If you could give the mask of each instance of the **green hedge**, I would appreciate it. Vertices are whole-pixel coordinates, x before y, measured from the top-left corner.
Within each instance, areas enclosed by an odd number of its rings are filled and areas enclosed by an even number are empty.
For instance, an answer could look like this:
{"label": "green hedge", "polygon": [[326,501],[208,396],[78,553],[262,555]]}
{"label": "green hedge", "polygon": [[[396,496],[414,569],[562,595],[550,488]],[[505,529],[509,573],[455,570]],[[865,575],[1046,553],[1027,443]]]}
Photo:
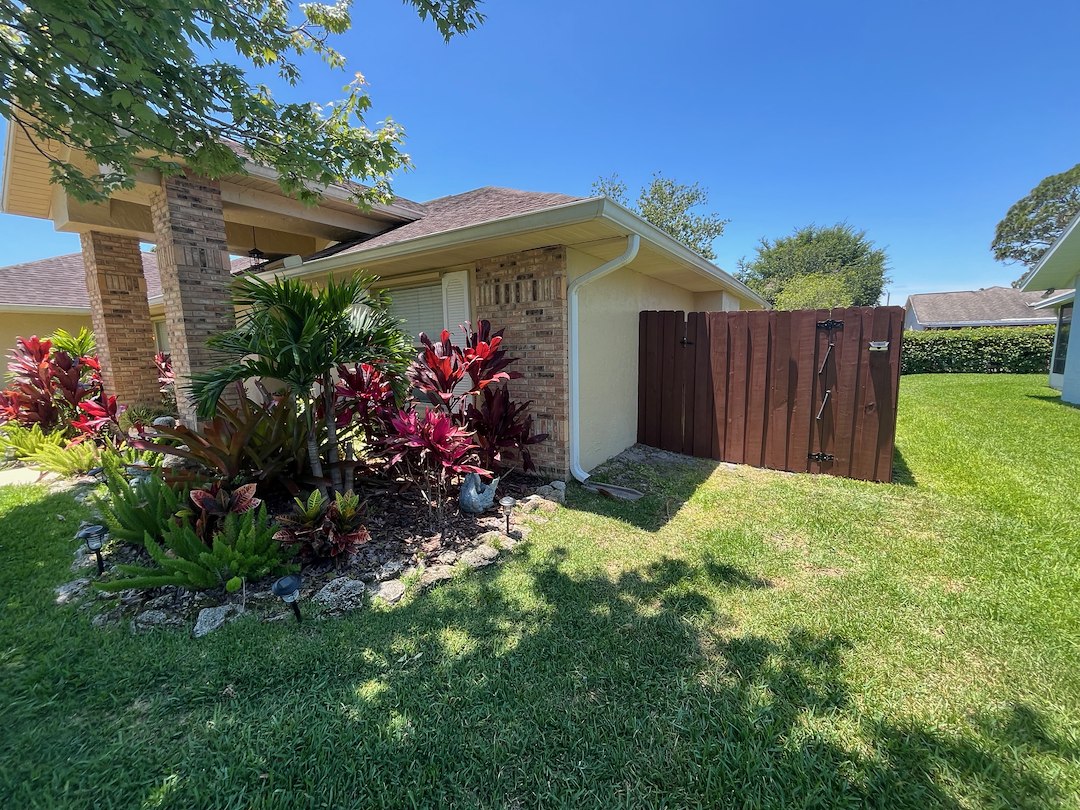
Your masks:
{"label": "green hedge", "polygon": [[1049,370],[1055,327],[1042,325],[1026,327],[984,327],[946,330],[904,331],[901,359],[901,373],[1045,373]]}

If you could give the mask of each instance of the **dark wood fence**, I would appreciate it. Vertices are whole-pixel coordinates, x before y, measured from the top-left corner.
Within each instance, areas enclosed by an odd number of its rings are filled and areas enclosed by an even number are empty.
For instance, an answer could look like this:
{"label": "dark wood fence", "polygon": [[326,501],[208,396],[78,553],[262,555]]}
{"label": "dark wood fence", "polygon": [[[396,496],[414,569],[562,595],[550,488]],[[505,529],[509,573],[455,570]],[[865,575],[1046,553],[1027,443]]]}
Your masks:
{"label": "dark wood fence", "polygon": [[899,307],[854,307],[790,312],[640,313],[638,441],[646,445],[697,456],[787,471],[825,473],[866,480],[891,481],[904,310]]}

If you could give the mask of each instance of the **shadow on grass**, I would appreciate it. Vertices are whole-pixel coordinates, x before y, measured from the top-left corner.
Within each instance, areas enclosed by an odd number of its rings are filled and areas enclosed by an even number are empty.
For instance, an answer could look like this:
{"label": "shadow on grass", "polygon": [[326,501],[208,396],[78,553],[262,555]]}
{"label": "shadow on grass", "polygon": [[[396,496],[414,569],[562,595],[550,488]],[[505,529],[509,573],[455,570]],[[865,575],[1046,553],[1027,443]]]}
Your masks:
{"label": "shadow on grass", "polygon": [[[52,542],[35,553],[25,545],[0,568],[0,586],[12,591],[33,582],[34,598],[10,603],[4,615],[1,696],[9,710],[0,757],[0,790],[18,806],[98,806],[213,807],[348,806],[352,807],[873,806],[923,807],[1016,806],[1055,802],[1058,794],[1016,754],[1019,748],[1067,755],[1037,713],[1025,706],[992,714],[963,734],[877,720],[861,711],[857,687],[844,676],[849,639],[793,624],[768,635],[745,630],[726,611],[729,599],[770,584],[752,572],[709,558],[698,563],[668,559],[610,576],[580,572],[565,548],[455,582],[390,611],[369,611],[346,619],[269,625],[241,621],[199,641],[175,631],[134,638],[126,630],[96,631],[77,611],[53,609],[43,579],[62,577],[71,549]],[[0,537],[27,530],[30,510],[21,506],[0,518]],[[63,508],[54,495],[41,502],[41,514]]]}
{"label": "shadow on grass", "polygon": [[894,451],[893,464],[893,479],[891,483],[902,486],[916,486],[917,482],[899,447],[896,447]]}
{"label": "shadow on grass", "polygon": [[1027,398],[1037,400],[1043,401],[1059,405],[1067,408],[1076,410],[1080,409],[1080,405],[1063,401],[1060,393],[1055,394],[1026,394]]}

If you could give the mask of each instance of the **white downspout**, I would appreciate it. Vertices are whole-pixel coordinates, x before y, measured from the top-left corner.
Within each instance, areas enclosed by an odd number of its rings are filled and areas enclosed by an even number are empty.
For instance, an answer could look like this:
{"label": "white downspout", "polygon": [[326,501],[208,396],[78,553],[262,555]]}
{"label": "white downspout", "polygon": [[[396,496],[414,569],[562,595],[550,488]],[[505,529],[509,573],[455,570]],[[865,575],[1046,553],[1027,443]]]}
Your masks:
{"label": "white downspout", "polygon": [[640,235],[631,233],[627,238],[626,250],[620,255],[570,282],[567,289],[569,311],[568,315],[569,395],[569,410],[570,470],[575,479],[583,483],[590,477],[580,466],[580,371],[578,355],[579,345],[578,300],[578,292],[580,288],[627,265],[636,258],[640,244]]}

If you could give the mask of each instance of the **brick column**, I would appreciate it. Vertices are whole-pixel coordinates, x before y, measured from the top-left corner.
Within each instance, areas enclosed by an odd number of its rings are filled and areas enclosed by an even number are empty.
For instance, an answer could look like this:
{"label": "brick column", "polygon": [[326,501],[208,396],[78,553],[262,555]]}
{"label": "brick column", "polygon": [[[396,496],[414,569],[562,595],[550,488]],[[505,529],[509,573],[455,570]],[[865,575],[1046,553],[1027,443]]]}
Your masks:
{"label": "brick column", "polygon": [[235,326],[235,317],[229,294],[231,279],[219,183],[186,176],[176,176],[163,179],[160,191],[154,193],[151,207],[158,248],[158,260],[173,367],[177,380],[177,405],[181,419],[190,426],[196,425],[196,407],[189,388],[192,373],[208,371],[216,364],[205,342],[212,335]]}
{"label": "brick column", "polygon": [[161,399],[154,360],[155,344],[147,297],[147,291],[139,242],[136,237],[89,231],[80,235],[93,325],[106,393],[115,397],[124,405],[152,405],[160,403]]}
{"label": "brick column", "polygon": [[488,319],[495,329],[505,328],[505,344],[510,354],[522,359],[511,367],[525,376],[509,383],[511,394],[516,400],[531,400],[535,431],[549,434],[548,439],[530,450],[539,472],[560,478],[569,476],[569,414],[566,275],[566,250],[561,245],[480,260],[476,264],[476,319]]}

